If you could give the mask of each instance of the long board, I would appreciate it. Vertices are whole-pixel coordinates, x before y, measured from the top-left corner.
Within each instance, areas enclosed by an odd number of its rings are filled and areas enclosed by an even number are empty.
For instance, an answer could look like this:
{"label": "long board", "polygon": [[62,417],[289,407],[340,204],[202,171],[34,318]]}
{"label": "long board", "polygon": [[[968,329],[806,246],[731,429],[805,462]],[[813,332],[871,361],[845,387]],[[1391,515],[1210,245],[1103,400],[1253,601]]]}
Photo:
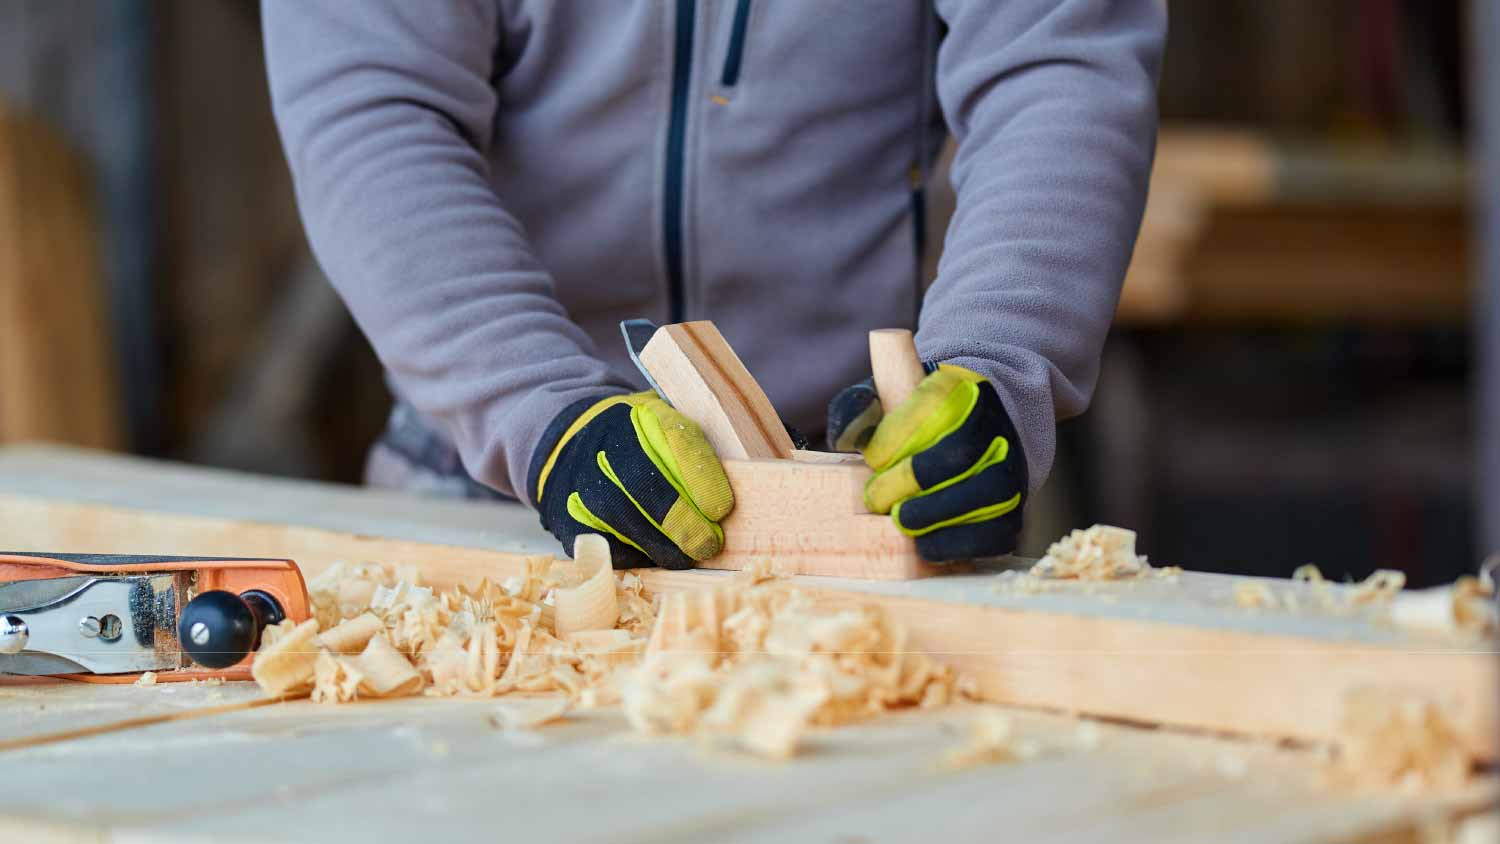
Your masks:
{"label": "long board", "polygon": [[[985,700],[1139,721],[1264,736],[1322,740],[1335,734],[1346,696],[1362,690],[1423,695],[1441,705],[1475,758],[1495,760],[1500,752],[1500,648],[1495,641],[1411,634],[1390,628],[1369,614],[1276,613],[1235,607],[1231,593],[1237,578],[1188,572],[1178,578],[1089,585],[1036,595],[998,589],[995,574],[979,573],[904,582],[881,582],[812,577],[795,578],[828,605],[877,604],[910,627],[912,646],[973,675]],[[312,577],[340,560],[419,565],[429,584],[444,586],[521,574],[526,554],[374,536],[369,525],[350,525],[363,533],[138,510],[0,494],[0,534],[8,546],[49,551],[273,556],[295,558]],[[725,582],[725,572],[640,570],[649,588],[660,592],[708,588]],[[1309,592],[1301,606],[1317,603]],[[1277,588],[1310,588],[1282,582]]]}

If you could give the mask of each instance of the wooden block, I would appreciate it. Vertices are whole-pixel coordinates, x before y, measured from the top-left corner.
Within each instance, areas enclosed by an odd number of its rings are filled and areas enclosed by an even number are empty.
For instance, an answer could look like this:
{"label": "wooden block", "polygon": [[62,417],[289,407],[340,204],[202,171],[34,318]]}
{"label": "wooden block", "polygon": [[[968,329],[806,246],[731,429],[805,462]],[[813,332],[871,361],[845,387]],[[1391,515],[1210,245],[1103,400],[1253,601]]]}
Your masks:
{"label": "wooden block", "polygon": [[768,398],[711,321],[698,321],[660,327],[638,357],[652,374],[669,403],[700,425],[721,459],[789,458],[795,447]]}
{"label": "wooden block", "polygon": [[868,513],[862,505],[862,490],[870,471],[862,462],[846,462],[843,455],[825,455],[832,460],[804,459],[782,460],[726,460],[723,465],[736,494],[736,508],[722,521],[726,545],[718,556],[697,565],[701,568],[738,570],[768,559],[784,573],[901,581],[936,574],[940,570],[919,559],[912,540],[900,532],[888,516]]}

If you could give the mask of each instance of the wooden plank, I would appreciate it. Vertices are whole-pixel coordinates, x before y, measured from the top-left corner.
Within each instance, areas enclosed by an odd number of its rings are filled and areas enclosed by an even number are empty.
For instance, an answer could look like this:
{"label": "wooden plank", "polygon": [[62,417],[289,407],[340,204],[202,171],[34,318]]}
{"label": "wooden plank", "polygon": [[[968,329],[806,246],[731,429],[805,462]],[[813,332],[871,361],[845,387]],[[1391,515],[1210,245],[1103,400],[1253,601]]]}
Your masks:
{"label": "wooden plank", "polygon": [[[1224,626],[1199,616],[1195,625],[1171,619],[1174,613],[1162,604],[1150,619],[1115,614],[1113,603],[1128,584],[1074,595],[1064,611],[990,605],[974,589],[957,601],[932,600],[921,590],[850,590],[820,579],[807,584],[823,606],[852,608],[874,603],[910,629],[909,646],[951,664],[977,681],[981,696],[990,701],[1240,734],[1318,740],[1336,736],[1345,700],[1352,693],[1368,689],[1417,695],[1440,704],[1474,757],[1494,761],[1500,754],[1500,642],[1382,634],[1372,621],[1344,623],[1330,617],[1317,636],[1277,632],[1276,618],[1263,626]],[[664,592],[712,585],[690,572],[651,571],[642,575],[651,588]],[[1200,574],[1207,584],[1234,579]],[[1221,611],[1233,613],[1232,603],[1226,602]]]}
{"label": "wooden plank", "polygon": [[84,166],[57,135],[40,124],[0,112],[0,441],[39,439],[116,449],[124,442],[104,296],[94,209]]}
{"label": "wooden plank", "polygon": [[[808,752],[789,764],[771,763],[687,739],[633,736],[616,710],[582,712],[559,724],[524,732],[496,729],[489,718],[502,702],[419,698],[335,708],[302,702],[119,733],[11,754],[6,761],[27,773],[0,794],[0,833],[41,827],[93,832],[110,841],[196,842],[211,828],[216,841],[261,841],[267,828],[296,841],[472,840],[478,832],[529,841],[659,841],[912,840],[939,834],[950,840],[986,840],[1000,827],[1025,840],[1268,841],[1362,838],[1416,822],[1495,806],[1500,790],[1493,777],[1446,795],[1340,794],[1326,787],[1312,752],[1094,723],[1098,743],[1080,740],[1076,720],[1042,713],[1009,711],[1016,734],[1042,748],[1034,761],[951,770],[941,765],[944,751],[963,742],[976,707],[899,714],[859,726],[816,732]],[[234,765],[234,789],[203,771],[209,762]],[[121,770],[139,771],[144,754],[150,776],[120,777]]]}
{"label": "wooden plank", "polygon": [[[1162,581],[1085,584],[1062,595],[999,594],[992,575],[976,574],[903,582],[880,582],[805,577],[797,580],[828,606],[879,605],[910,628],[912,646],[973,675],[987,700],[1243,734],[1314,739],[1334,736],[1345,696],[1358,689],[1373,688],[1422,694],[1440,703],[1475,756],[1494,760],[1500,747],[1500,648],[1495,641],[1413,635],[1381,626],[1379,617],[1251,612],[1234,607],[1233,578],[1199,574],[1175,584]],[[420,565],[428,581],[443,586],[521,573],[524,555],[298,527],[154,513],[0,495],[7,543],[55,551],[262,555],[295,558],[311,576],[340,559]],[[707,588],[724,582],[722,573],[641,570],[648,587],[660,592]],[[1307,592],[1300,605],[1314,608],[1317,597]]]}
{"label": "wooden plank", "polygon": [[795,448],[771,402],[711,321],[696,321],[659,327],[639,356],[657,382],[667,400],[684,415],[697,422],[721,459],[789,458]]}

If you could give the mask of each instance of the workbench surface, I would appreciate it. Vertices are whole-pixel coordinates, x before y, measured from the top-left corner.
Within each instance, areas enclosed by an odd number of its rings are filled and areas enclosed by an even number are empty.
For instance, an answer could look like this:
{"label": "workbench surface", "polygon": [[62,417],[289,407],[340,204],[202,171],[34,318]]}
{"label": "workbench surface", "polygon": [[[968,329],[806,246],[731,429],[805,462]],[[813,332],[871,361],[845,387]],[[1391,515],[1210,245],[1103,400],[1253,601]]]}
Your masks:
{"label": "workbench surface", "polygon": [[[253,684],[121,686],[21,681],[0,683],[0,757],[7,773],[0,791],[0,837],[8,841],[463,841],[781,841],[876,842],[939,838],[949,840],[1296,841],[1405,840],[1457,827],[1476,841],[1500,840],[1493,807],[1500,803],[1500,783],[1488,776],[1457,792],[1424,796],[1334,788],[1315,749],[1077,719],[1058,714],[1007,708],[1018,737],[1038,750],[1031,760],[953,770],[943,766],[945,752],[963,744],[980,705],[898,714],[859,726],[816,732],[803,755],[779,764],[690,739],[645,737],[629,731],[617,710],[576,713],[564,721],[530,730],[506,729],[498,713],[510,700],[410,699],[327,707],[301,701],[249,707],[260,696]],[[335,486],[276,480],[56,449],[0,448],[0,493],[266,521],[500,550],[551,551],[530,513],[515,507],[423,501]],[[5,544],[5,514],[0,511],[0,545]]]}

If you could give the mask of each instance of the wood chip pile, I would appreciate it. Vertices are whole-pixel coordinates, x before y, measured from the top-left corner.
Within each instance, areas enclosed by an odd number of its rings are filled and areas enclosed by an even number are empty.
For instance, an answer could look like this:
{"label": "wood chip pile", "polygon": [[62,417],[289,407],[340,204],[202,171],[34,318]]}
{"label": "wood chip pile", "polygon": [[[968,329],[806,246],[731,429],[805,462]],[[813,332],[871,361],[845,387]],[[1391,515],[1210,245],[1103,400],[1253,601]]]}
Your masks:
{"label": "wood chip pile", "polygon": [[746,749],[772,758],[793,755],[808,727],[850,723],[897,707],[942,705],[969,691],[948,668],[907,649],[907,631],[874,605],[831,612],[815,606],[811,596],[762,570],[743,571],[729,587],[667,595],[641,665],[627,675],[623,688],[624,713],[635,728],[652,733],[696,733],[731,737]]}
{"label": "wood chip pile", "polygon": [[562,692],[573,706],[623,705],[629,723],[643,732],[728,736],[748,750],[776,758],[794,754],[808,728],[847,723],[898,707],[942,705],[961,693],[953,671],[906,649],[906,631],[873,606],[835,611],[816,607],[810,595],[763,570],[744,573],[713,590],[670,594],[663,601],[647,592],[636,574],[612,571],[603,539],[581,536],[573,561],[539,557],[528,560],[525,577],[442,592],[421,586],[414,571],[397,572],[379,565],[339,565],[308,583],[314,618],[268,628],[251,671],[267,694],[332,703],[420,694],[436,696],[497,696],[515,692]]}
{"label": "wood chip pile", "polygon": [[1411,792],[1453,788],[1463,785],[1471,777],[1471,760],[1452,725],[1431,701],[1409,694],[1396,693],[1388,689],[1364,689],[1349,695],[1344,701],[1338,736],[1333,781],[1337,784],[1368,788],[1395,787]]}
{"label": "wood chip pile", "polygon": [[288,622],[268,630],[252,669],[253,678],[270,694],[280,696],[310,695],[316,702],[335,702],[416,694],[490,696],[516,691],[559,691],[584,704],[610,696],[607,680],[618,666],[635,662],[645,647],[655,616],[653,601],[635,574],[613,572],[603,540],[593,536],[580,543],[577,562],[537,556],[528,560],[525,575],[501,584],[485,581],[472,589],[462,587],[442,593],[420,585],[414,571],[399,572],[374,564],[335,566],[308,585],[315,617],[294,627]]}
{"label": "wood chip pile", "polygon": [[1095,525],[1085,530],[1074,530],[1051,545],[1046,554],[1030,571],[1033,576],[1051,579],[1114,580],[1138,577],[1151,570],[1146,558],[1135,553],[1136,533],[1130,530],[1106,525]]}

